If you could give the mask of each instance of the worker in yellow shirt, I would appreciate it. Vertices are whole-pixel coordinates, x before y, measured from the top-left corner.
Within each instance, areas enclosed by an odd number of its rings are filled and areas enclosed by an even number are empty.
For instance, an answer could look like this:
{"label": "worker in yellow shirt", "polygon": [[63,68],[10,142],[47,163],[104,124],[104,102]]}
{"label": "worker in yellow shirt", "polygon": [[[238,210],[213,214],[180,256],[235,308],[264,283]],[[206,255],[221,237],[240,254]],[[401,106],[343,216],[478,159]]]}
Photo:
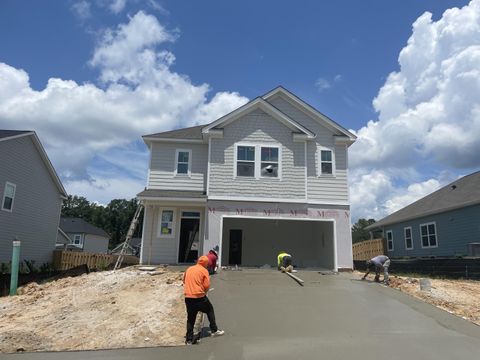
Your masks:
{"label": "worker in yellow shirt", "polygon": [[292,256],[285,252],[283,251],[278,255],[277,260],[277,267],[279,271],[286,272],[292,272],[293,268],[292,263]]}

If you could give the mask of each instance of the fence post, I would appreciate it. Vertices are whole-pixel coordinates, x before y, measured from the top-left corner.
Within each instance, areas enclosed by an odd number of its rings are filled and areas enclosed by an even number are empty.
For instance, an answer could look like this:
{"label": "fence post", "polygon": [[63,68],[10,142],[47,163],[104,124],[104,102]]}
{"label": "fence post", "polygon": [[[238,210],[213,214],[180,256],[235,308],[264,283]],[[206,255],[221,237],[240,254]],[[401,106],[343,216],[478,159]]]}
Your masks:
{"label": "fence post", "polygon": [[10,290],[10,296],[17,295],[18,278],[19,264],[20,254],[20,250],[21,242],[17,240],[15,240],[14,242],[13,240],[12,261],[11,271]]}

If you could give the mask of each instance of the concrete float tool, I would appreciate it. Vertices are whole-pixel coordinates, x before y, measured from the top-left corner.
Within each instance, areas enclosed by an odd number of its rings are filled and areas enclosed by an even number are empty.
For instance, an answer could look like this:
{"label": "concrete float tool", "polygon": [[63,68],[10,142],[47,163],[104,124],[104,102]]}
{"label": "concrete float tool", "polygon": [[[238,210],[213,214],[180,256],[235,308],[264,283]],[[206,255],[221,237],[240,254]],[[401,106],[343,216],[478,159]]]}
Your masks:
{"label": "concrete float tool", "polygon": [[298,277],[288,272],[285,272],[285,274],[286,274],[297,282],[299,285],[304,286],[304,281]]}

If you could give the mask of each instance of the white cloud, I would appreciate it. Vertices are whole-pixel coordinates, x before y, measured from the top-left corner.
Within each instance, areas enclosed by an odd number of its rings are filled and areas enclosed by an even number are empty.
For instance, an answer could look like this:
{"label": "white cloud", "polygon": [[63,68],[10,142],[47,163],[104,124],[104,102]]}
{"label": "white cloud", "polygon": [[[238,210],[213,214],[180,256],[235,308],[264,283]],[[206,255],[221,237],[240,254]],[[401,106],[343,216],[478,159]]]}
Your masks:
{"label": "white cloud", "polygon": [[327,79],[323,78],[318,78],[316,82],[315,81],[315,85],[319,91],[322,91],[331,88],[331,84],[330,83]]}
{"label": "white cloud", "polygon": [[81,21],[85,20],[91,17],[91,11],[90,7],[91,5],[88,1],[84,0],[74,3],[71,7],[72,11],[78,16]]}
{"label": "white cloud", "polygon": [[446,184],[446,182],[442,182],[437,179],[430,179],[418,182],[412,182],[408,185],[400,185],[396,184],[395,177],[387,171],[381,170],[375,170],[373,171],[353,171],[350,175],[350,196],[352,212],[352,219],[355,223],[359,218],[372,218],[378,220],[404,207],[429,194]]}
{"label": "white cloud", "polygon": [[[432,21],[432,15],[426,12],[415,21],[411,36],[399,56],[399,70],[391,73],[373,101],[374,106],[380,118],[357,130],[358,140],[350,149],[350,165],[352,169],[351,187],[353,216],[380,218],[397,210],[446,184],[442,170],[454,168],[469,170],[480,167],[480,94],[480,0],[473,0],[466,7],[448,9],[438,21]],[[427,172],[439,175],[432,178],[418,175]]]}
{"label": "white cloud", "polygon": [[357,132],[359,137],[357,143],[352,147],[351,164],[356,167],[368,165],[375,166],[388,166],[393,163],[400,167],[409,167],[418,159],[428,160],[436,165],[461,168],[480,167],[480,140],[477,135],[480,131],[480,0],[475,0],[461,9],[455,8],[447,10],[438,21],[434,22],[428,12],[419,17],[413,25],[413,32],[407,44],[400,53],[399,60],[400,70],[390,74],[373,102],[374,107],[379,113],[379,121],[371,121]]}
{"label": "white cloud", "polygon": [[126,5],[126,0],[112,0],[109,6],[110,9],[113,13],[118,14],[123,11]]}
{"label": "white cloud", "polygon": [[[111,148],[124,154],[123,160],[125,164],[131,163],[132,155],[127,152],[133,151],[141,158],[146,150],[131,150],[132,142],[140,140],[141,135],[174,129],[178,127],[210,122],[240,106],[248,100],[237,93],[221,92],[213,95],[209,102],[208,95],[211,90],[208,84],[195,85],[187,76],[173,72],[171,66],[174,60],[173,54],[159,48],[166,41],[175,41],[177,34],[167,30],[152,16],[139,11],[128,22],[106,32],[95,49],[90,64],[99,71],[102,87],[92,83],[79,84],[71,80],[51,78],[44,89],[37,91],[30,86],[28,72],[0,62],[0,128],[36,130],[69,191],[82,191],[87,194],[89,184],[94,195],[102,188],[108,189],[109,196],[120,197],[112,193],[121,178],[137,179],[135,174],[125,169],[125,176],[115,170],[107,185],[107,174],[95,174],[90,167],[94,157],[101,158],[113,167],[123,161],[119,159],[112,160]],[[133,189],[132,193],[143,189],[145,178],[140,189]]]}

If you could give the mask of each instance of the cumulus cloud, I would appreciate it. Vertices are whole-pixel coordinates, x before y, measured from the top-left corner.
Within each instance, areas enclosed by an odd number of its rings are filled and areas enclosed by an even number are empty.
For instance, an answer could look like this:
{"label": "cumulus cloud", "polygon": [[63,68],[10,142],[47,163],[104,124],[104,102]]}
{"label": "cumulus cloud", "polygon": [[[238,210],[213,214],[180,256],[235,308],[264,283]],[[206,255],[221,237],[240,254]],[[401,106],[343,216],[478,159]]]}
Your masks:
{"label": "cumulus cloud", "polygon": [[77,15],[80,20],[85,20],[91,17],[91,11],[90,6],[91,6],[89,2],[85,0],[83,0],[75,3],[71,6],[71,10],[73,11],[75,15]]}
{"label": "cumulus cloud", "polygon": [[462,168],[471,168],[480,166],[480,142],[477,135],[480,131],[480,0],[473,0],[467,7],[448,9],[438,21],[432,21],[432,14],[427,12],[414,21],[412,34],[399,56],[400,70],[390,74],[372,103],[379,114],[378,121],[371,121],[357,132],[359,139],[352,149],[351,166],[384,166],[393,163],[400,167],[409,167],[415,159],[425,159],[439,166]]}
{"label": "cumulus cloud", "polygon": [[[404,172],[416,171],[421,172],[425,166],[440,173],[442,169],[472,169],[480,167],[480,140],[478,136],[480,127],[480,0],[473,0],[466,7],[447,9],[438,21],[432,21],[432,13],[426,12],[414,22],[411,36],[399,55],[399,70],[391,73],[373,101],[373,105],[380,118],[370,122],[356,132],[358,140],[350,149],[350,166],[361,173],[370,172],[372,176],[363,175],[355,179],[359,183],[352,183],[352,207],[363,208],[365,213],[380,218],[422,197],[440,186],[441,180],[425,179],[409,186],[399,187],[394,185],[405,180]],[[374,199],[368,209],[354,193],[366,192],[366,199]],[[390,171],[394,166],[396,171]]]}
{"label": "cumulus cloud", "polygon": [[[96,178],[89,167],[95,157],[112,149],[131,146],[132,142],[139,140],[141,135],[209,122],[231,111],[249,100],[235,92],[215,93],[209,101],[210,86],[206,84],[195,85],[187,76],[172,71],[171,67],[175,58],[173,54],[160,48],[165,42],[175,41],[178,36],[177,32],[165,29],[155,17],[140,11],[126,23],[106,31],[97,45],[89,63],[94,69],[98,69],[101,86],[91,83],[79,84],[71,80],[51,78],[43,90],[37,91],[30,86],[28,72],[0,62],[0,128],[19,128],[36,130],[69,191],[74,193],[78,190],[86,191],[89,183],[97,190],[99,182],[104,189],[109,185]],[[136,149],[137,158],[130,154],[123,159],[125,163],[142,158],[142,149]],[[144,187],[144,178],[136,181],[140,187],[129,187],[131,196]],[[117,184],[113,180],[108,184]]]}

